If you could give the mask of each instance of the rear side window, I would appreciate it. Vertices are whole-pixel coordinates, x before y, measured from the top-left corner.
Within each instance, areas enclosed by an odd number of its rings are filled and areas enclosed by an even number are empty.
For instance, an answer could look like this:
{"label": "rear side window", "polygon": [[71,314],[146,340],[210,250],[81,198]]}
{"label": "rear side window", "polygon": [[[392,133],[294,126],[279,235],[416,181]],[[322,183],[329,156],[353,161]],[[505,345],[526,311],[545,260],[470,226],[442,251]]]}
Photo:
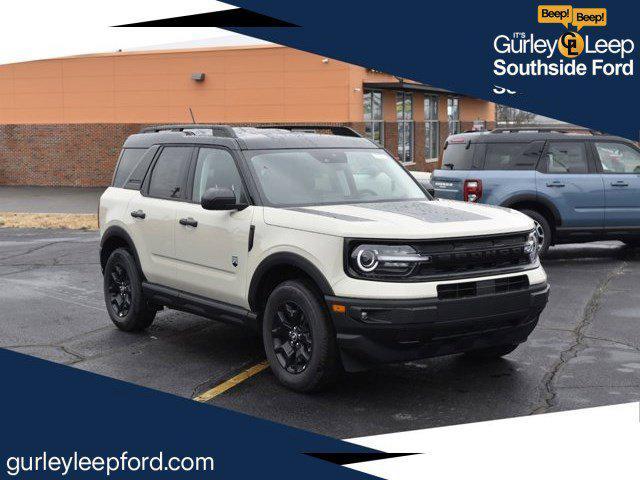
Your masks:
{"label": "rear side window", "polygon": [[152,171],[149,183],[149,196],[168,199],[182,199],[186,182],[186,176],[190,161],[192,151],[192,147],[165,147],[162,151]]}
{"label": "rear side window", "polygon": [[120,188],[124,187],[126,181],[130,175],[139,163],[146,150],[147,149],[123,149],[114,174],[113,186]]}
{"label": "rear side window", "polygon": [[582,142],[549,142],[546,156],[547,160],[547,172],[559,174],[579,174],[588,172],[588,167],[586,151],[586,145]]}
{"label": "rear side window", "polygon": [[473,162],[476,144],[463,143],[458,143],[448,144],[444,152],[443,160],[442,164],[444,168],[452,170],[470,170],[474,168]]}
{"label": "rear side window", "polygon": [[526,143],[491,143],[486,145],[486,152],[484,170],[534,170],[536,166],[540,152],[540,148],[527,141]]}
{"label": "rear side window", "polygon": [[602,167],[604,173],[627,173],[640,174],[640,153],[634,149],[627,145],[619,143],[607,142],[596,142],[595,145]]}

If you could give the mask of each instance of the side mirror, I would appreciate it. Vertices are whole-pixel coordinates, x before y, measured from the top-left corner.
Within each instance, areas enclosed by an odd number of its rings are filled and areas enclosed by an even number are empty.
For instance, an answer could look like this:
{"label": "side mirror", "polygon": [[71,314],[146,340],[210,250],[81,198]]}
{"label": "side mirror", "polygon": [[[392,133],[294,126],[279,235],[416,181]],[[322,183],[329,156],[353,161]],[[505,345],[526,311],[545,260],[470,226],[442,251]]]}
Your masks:
{"label": "side mirror", "polygon": [[206,190],[201,199],[201,205],[204,210],[242,210],[247,208],[247,204],[238,203],[234,191],[228,188],[211,188]]}

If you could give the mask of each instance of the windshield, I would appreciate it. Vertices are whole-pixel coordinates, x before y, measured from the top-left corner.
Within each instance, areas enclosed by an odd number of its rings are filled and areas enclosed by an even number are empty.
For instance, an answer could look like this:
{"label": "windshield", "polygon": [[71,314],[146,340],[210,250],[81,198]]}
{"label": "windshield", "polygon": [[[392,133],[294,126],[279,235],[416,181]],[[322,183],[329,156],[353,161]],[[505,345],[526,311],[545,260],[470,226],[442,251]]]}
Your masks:
{"label": "windshield", "polygon": [[405,200],[424,200],[429,198],[404,169],[384,151],[379,149],[355,150],[318,149],[306,150],[274,150],[246,152],[252,172],[267,203],[274,206],[293,206],[318,205]]}

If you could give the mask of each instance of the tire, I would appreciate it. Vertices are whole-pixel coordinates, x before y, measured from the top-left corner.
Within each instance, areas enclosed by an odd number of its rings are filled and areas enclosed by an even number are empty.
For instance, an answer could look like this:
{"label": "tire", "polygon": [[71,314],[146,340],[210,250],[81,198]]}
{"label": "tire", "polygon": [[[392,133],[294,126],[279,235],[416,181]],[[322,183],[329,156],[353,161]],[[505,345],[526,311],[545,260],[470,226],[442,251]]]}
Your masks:
{"label": "tire", "polygon": [[324,306],[312,286],[300,280],[289,280],[278,285],[269,296],[263,316],[263,341],[267,359],[274,374],[281,384],[294,391],[303,392],[317,391],[336,380],[341,371],[335,331]]}
{"label": "tire", "polygon": [[468,358],[475,359],[480,359],[484,360],[495,359],[502,357],[514,351],[520,344],[505,344],[507,345],[502,345],[464,352]]}
{"label": "tire", "polygon": [[542,237],[541,245],[539,251],[540,257],[544,256],[547,252],[552,240],[553,232],[551,225],[547,218],[535,210],[523,209],[520,212],[532,218],[536,224],[536,228],[539,238]]}
{"label": "tire", "polygon": [[105,266],[103,286],[106,306],[110,317],[116,327],[123,331],[132,332],[144,330],[151,325],[158,310],[153,306],[148,304],[142,292],[142,277],[134,259],[128,250],[120,248],[113,251],[109,257]]}

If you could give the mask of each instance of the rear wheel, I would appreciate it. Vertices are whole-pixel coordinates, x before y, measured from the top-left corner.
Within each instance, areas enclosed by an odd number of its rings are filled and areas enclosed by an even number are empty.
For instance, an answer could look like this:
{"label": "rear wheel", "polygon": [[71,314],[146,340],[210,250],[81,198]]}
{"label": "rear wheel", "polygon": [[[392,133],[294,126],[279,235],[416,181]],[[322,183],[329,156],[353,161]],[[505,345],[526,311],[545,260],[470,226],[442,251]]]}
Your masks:
{"label": "rear wheel", "polygon": [[104,272],[104,293],[107,310],[112,321],[119,329],[130,332],[143,330],[152,324],[157,312],[156,308],[148,304],[142,293],[142,278],[132,255],[126,249],[120,248],[111,253],[107,261]]}
{"label": "rear wheel", "polygon": [[520,344],[505,344],[507,345],[502,345],[480,349],[475,350],[471,351],[465,353],[466,356],[473,359],[492,359],[499,358],[508,354],[514,351]]}
{"label": "rear wheel", "polygon": [[263,318],[263,338],[266,355],[272,371],[281,383],[291,389],[303,392],[318,390],[336,379],[340,371],[337,344],[334,330],[323,305],[311,286],[299,280],[290,280],[278,285],[269,296]]}
{"label": "rear wheel", "polygon": [[546,253],[551,243],[553,232],[550,223],[545,216],[534,210],[522,209],[520,212],[530,217],[534,221],[535,227],[535,231],[539,244],[539,255],[542,256]]}

